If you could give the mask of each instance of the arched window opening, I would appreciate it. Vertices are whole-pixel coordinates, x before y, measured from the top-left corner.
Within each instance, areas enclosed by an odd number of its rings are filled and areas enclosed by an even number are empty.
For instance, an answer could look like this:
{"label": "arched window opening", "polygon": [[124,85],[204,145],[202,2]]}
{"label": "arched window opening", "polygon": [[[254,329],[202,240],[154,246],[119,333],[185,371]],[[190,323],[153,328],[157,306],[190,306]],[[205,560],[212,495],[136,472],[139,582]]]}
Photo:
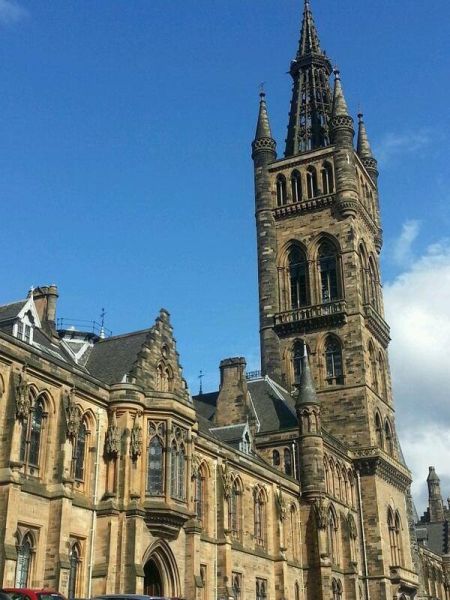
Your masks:
{"label": "arched window opening", "polygon": [[257,578],[256,581],[256,600],[267,600],[267,582],[265,579]]}
{"label": "arched window opening", "polygon": [[318,195],[317,177],[317,173],[315,168],[311,166],[307,170],[306,174],[307,182],[307,192],[308,200]]}
{"label": "arched window opening", "polygon": [[293,475],[292,458],[292,453],[290,449],[285,447],[284,452],[284,468],[286,475],[291,476]]}
{"label": "arched window opening", "polygon": [[33,541],[30,534],[26,534],[17,548],[17,556],[15,580],[15,588],[24,588],[28,587],[31,572],[33,549]]}
{"label": "arched window opening", "polygon": [[236,600],[242,600],[242,574],[240,573],[235,573],[235,571],[232,575],[232,583],[233,599]]}
{"label": "arched window opening", "polygon": [[340,385],[344,384],[343,371],[342,351],[340,342],[336,338],[332,337],[327,339],[325,347],[326,378],[329,385],[337,384]]}
{"label": "arched window opening", "polygon": [[320,245],[319,252],[319,265],[321,284],[322,303],[331,302],[340,298],[340,293],[338,279],[337,256],[336,250],[330,242],[325,241]]}
{"label": "arched window opening", "polygon": [[378,313],[379,312],[378,281],[376,270],[372,257],[369,257],[369,289],[370,297],[369,301]]}
{"label": "arched window opening", "polygon": [[384,400],[387,401],[388,397],[387,378],[387,374],[384,359],[380,351],[378,357],[378,361],[379,379],[381,388],[380,391]]}
{"label": "arched window opening", "polygon": [[85,473],[85,463],[86,447],[87,431],[86,424],[83,422],[80,426],[77,438],[75,443],[74,470],[74,476],[77,481],[83,481]]}
{"label": "arched window opening", "polygon": [[290,251],[288,256],[291,308],[295,309],[309,305],[308,265],[305,253],[297,246],[293,246]]}
{"label": "arched window opening", "polygon": [[332,599],[335,600],[342,600],[342,584],[340,580],[337,580],[333,578],[332,583]]}
{"label": "arched window opening", "polygon": [[325,457],[324,460],[324,464],[325,482],[326,493],[331,493],[330,480],[330,474],[327,457]]}
{"label": "arched window opening", "polygon": [[77,596],[77,589],[79,578],[79,574],[81,559],[81,551],[79,545],[76,543],[74,543],[71,548],[69,555],[69,571],[68,592],[68,596],[70,600]]}
{"label": "arched window opening", "polygon": [[300,381],[302,370],[303,359],[305,352],[305,344],[303,340],[299,340],[294,343],[292,357],[293,355],[293,365],[294,383],[299,383]]}
{"label": "arched window opening", "polygon": [[178,446],[174,440],[171,447],[171,496],[176,499],[183,500],[185,499],[185,453],[183,445]]}
{"label": "arched window opening", "polygon": [[291,178],[292,196],[292,200],[294,203],[302,201],[302,190],[301,177],[300,173],[295,169],[292,173]]}
{"label": "arched window opening", "polygon": [[273,450],[272,455],[272,459],[273,465],[277,467],[280,466],[281,461],[280,458],[280,454],[278,450]]}
{"label": "arched window opening", "polygon": [[183,446],[181,446],[178,452],[178,482],[177,495],[178,499],[185,500],[185,480],[186,476],[185,461],[186,457],[185,456],[185,451]]}
{"label": "arched window opening", "polygon": [[384,449],[384,445],[383,432],[382,423],[380,415],[377,411],[375,417],[375,424],[377,443],[379,447],[379,448]]}
{"label": "arched window opening", "polygon": [[390,423],[388,419],[386,419],[385,424],[385,434],[386,450],[392,457],[394,453],[394,447],[392,429]]}
{"label": "arched window opening", "polygon": [[296,506],[292,503],[289,515],[290,519],[290,537],[291,545],[292,553],[291,551],[292,558],[295,562],[299,562],[299,533],[297,511]]}
{"label": "arched window opening", "polygon": [[160,570],[155,560],[151,559],[145,564],[144,569],[144,594],[154,596],[162,596],[164,592],[162,579],[161,575]]}
{"label": "arched window opening", "polygon": [[231,536],[235,539],[240,539],[241,535],[241,492],[238,480],[236,478],[233,482],[230,495],[228,502],[228,518],[229,528]]}
{"label": "arched window opening", "polygon": [[300,600],[300,586],[298,582],[295,583],[294,592],[294,596],[295,600]]}
{"label": "arched window opening", "polygon": [[29,453],[28,460],[29,464],[35,467],[39,467],[39,458],[44,410],[44,405],[42,399],[38,399],[31,414],[31,423],[29,445]]}
{"label": "arched window opening", "polygon": [[287,197],[286,180],[283,175],[278,175],[276,182],[277,202],[277,206],[279,207],[287,204]]}
{"label": "arched window opening", "polygon": [[330,163],[326,162],[323,166],[321,171],[322,181],[322,190],[323,194],[329,194],[334,191],[333,176],[333,171],[332,167]]}
{"label": "arched window opening", "polygon": [[377,368],[375,353],[372,343],[369,343],[369,355],[371,375],[371,379],[372,387],[377,394],[379,391],[378,373]]}
{"label": "arched window opening", "polygon": [[204,520],[207,513],[205,505],[206,504],[205,500],[206,490],[205,479],[204,475],[199,468],[196,478],[195,476],[195,488],[194,499],[195,511],[197,519],[204,525]]}
{"label": "arched window opening", "polygon": [[391,555],[391,566],[401,566],[402,562],[401,551],[401,544],[400,537],[401,527],[400,518],[398,512],[396,512],[395,516],[391,508],[388,508],[388,521],[389,535]]}
{"label": "arched window opening", "polygon": [[163,494],[164,490],[163,463],[163,444],[158,436],[154,436],[150,442],[148,450],[148,462],[147,485],[147,493],[154,496]]}
{"label": "arched window opening", "polygon": [[327,529],[328,545],[329,557],[333,565],[338,565],[339,561],[338,549],[337,528],[337,522],[334,513],[330,508],[328,516],[328,525]]}
{"label": "arched window opening", "polygon": [[265,535],[266,523],[265,504],[265,500],[263,494],[261,490],[255,492],[254,499],[254,533],[255,543],[260,546],[265,546],[266,537]]}

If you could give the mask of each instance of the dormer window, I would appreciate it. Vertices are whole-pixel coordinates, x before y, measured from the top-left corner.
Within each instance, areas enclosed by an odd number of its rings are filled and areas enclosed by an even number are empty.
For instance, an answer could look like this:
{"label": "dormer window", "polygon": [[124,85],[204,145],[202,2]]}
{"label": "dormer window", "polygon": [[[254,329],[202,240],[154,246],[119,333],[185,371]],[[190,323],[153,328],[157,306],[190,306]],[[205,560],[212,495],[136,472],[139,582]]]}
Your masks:
{"label": "dormer window", "polygon": [[16,338],[25,342],[31,344],[33,340],[34,318],[29,310],[23,317],[19,318],[14,325],[13,334]]}

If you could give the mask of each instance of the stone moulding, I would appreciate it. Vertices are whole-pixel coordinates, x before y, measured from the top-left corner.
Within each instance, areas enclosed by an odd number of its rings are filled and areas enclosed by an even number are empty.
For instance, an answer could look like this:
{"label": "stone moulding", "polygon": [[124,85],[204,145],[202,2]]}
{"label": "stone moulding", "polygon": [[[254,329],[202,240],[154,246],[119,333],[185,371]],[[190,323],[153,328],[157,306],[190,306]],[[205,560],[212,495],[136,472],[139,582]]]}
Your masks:
{"label": "stone moulding", "polygon": [[299,202],[287,204],[273,209],[273,213],[275,220],[282,219],[303,212],[313,211],[319,209],[330,206],[335,202],[335,198],[334,193],[330,195],[326,195]]}
{"label": "stone moulding", "polygon": [[274,316],[274,326],[275,330],[278,335],[286,335],[297,332],[302,333],[325,327],[336,327],[345,323],[347,319],[347,308],[345,299],[339,301],[311,306],[278,313]]}
{"label": "stone moulding", "polygon": [[390,336],[390,328],[384,320],[374,309],[371,305],[367,304],[364,307],[364,312],[366,323],[368,329],[382,345],[385,348],[387,348],[391,339]]}
{"label": "stone moulding", "polygon": [[152,502],[145,502],[144,507],[145,513],[144,520],[150,532],[156,536],[168,539],[177,539],[180,530],[184,525],[193,515],[184,511],[169,507],[167,505],[161,506],[152,505]]}
{"label": "stone moulding", "polygon": [[398,468],[394,463],[389,461],[386,457],[382,456],[379,450],[375,448],[361,449],[353,452],[357,457],[354,461],[355,467],[362,477],[369,476],[378,476],[404,493],[409,487],[412,481],[409,473]]}

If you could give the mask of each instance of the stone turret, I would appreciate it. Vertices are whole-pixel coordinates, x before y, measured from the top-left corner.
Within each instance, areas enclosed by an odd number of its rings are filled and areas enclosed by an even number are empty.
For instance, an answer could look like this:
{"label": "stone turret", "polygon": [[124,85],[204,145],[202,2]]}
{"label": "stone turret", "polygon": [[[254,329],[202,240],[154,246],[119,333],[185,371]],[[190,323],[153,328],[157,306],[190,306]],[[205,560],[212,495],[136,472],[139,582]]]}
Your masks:
{"label": "stone turret", "polygon": [[337,204],[343,217],[355,216],[357,211],[357,187],[355,158],[353,146],[354,130],[352,117],[350,116],[342,87],[339,70],[334,69],[335,78],[332,110],[330,124],[330,132],[332,141],[335,146],[335,173],[337,200]]}
{"label": "stone turret", "polygon": [[374,156],[370,145],[362,113],[358,113],[358,130],[357,149],[357,153],[375,185],[377,185],[378,174],[377,161]]}
{"label": "stone turret", "polygon": [[255,197],[255,205],[257,232],[258,258],[258,266],[261,350],[262,354],[262,370],[264,375],[269,374],[278,381],[281,379],[281,366],[278,341],[273,329],[273,318],[277,305],[277,290],[274,284],[277,279],[277,266],[276,262],[277,244],[275,225],[272,209],[273,205],[270,176],[268,170],[268,165],[276,160],[276,143],[272,136],[265,97],[265,93],[261,92],[258,118],[255,138],[252,144],[252,156],[254,163]]}
{"label": "stone turret", "polygon": [[316,393],[305,346],[305,353],[302,360],[302,370],[295,397],[296,410],[299,426],[299,453],[300,477],[302,496],[308,499],[314,499],[324,493],[325,489],[323,438],[322,439],[320,401]]}
{"label": "stone turret", "polygon": [[433,466],[429,466],[429,474],[427,478],[427,482],[429,495],[429,514],[430,522],[440,522],[444,521],[444,509],[440,485],[440,480]]}

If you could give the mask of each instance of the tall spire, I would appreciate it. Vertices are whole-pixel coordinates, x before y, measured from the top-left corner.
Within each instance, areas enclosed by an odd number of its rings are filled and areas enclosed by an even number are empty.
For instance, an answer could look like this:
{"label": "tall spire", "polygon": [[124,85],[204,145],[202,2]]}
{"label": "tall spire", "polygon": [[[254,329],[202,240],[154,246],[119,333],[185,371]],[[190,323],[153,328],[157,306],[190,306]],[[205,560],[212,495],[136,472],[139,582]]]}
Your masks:
{"label": "tall spire", "polygon": [[285,153],[286,158],[302,152],[329,145],[328,123],[331,106],[331,92],[329,84],[329,77],[332,71],[330,61],[321,47],[309,0],[305,0],[299,45],[296,57],[291,63],[290,72],[293,79],[293,86]]}
{"label": "tall spire", "polygon": [[266,97],[265,91],[260,91],[260,97],[259,112],[258,117],[255,138],[252,144],[252,156],[255,160],[256,154],[264,153],[267,157],[267,161],[275,160],[276,156],[276,143],[272,136],[265,97]]}
{"label": "tall spire", "polygon": [[349,117],[349,112],[347,104],[344,95],[340,77],[340,72],[336,67],[333,72],[334,72],[335,78],[333,98],[332,111],[332,117]]}

